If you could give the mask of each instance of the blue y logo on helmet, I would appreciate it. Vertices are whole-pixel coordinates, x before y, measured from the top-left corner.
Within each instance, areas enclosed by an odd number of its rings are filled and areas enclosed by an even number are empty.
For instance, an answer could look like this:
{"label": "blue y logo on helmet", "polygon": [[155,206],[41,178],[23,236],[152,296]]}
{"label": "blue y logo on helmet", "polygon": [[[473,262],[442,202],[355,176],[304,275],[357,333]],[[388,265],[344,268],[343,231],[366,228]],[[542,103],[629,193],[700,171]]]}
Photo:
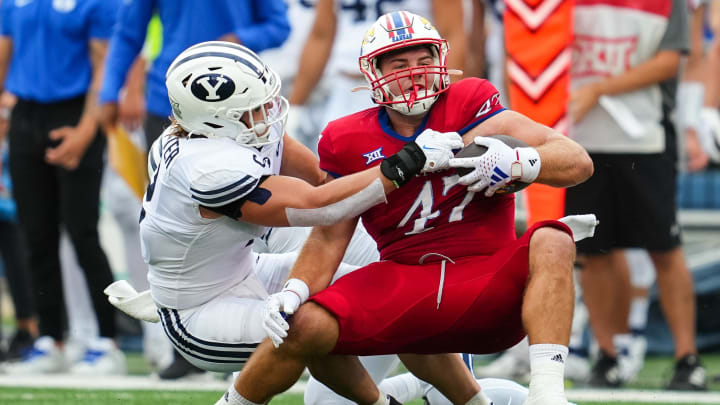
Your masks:
{"label": "blue y logo on helmet", "polygon": [[233,95],[236,87],[234,82],[227,76],[217,73],[209,73],[197,77],[192,83],[190,89],[193,95],[199,99],[204,101],[215,102],[222,101]]}

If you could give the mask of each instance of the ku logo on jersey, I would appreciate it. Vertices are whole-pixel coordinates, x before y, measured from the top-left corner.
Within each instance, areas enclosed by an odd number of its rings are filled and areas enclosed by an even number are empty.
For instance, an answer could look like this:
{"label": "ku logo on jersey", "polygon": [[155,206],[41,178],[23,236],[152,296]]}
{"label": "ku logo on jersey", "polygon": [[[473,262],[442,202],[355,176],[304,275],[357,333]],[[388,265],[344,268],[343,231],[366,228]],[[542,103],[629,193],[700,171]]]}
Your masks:
{"label": "ku logo on jersey", "polygon": [[222,101],[233,95],[235,91],[235,83],[228,77],[224,75],[216,73],[209,73],[197,77],[193,82],[190,89],[194,96],[201,100],[213,102]]}
{"label": "ku logo on jersey", "polygon": [[385,15],[385,28],[388,33],[389,37],[392,42],[396,42],[413,38],[414,31],[412,27],[412,21],[404,11],[400,11]]}
{"label": "ku logo on jersey", "polygon": [[361,155],[367,159],[366,164],[366,166],[375,161],[387,158],[382,154],[383,147],[381,147],[377,149],[368,153]]}

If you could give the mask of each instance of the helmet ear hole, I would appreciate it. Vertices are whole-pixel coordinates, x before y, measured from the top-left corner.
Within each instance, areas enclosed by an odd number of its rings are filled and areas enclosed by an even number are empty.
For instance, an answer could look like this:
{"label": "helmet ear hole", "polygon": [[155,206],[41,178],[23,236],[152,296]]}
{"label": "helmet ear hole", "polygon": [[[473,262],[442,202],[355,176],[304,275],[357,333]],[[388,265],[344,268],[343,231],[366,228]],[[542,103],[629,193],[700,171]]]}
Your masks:
{"label": "helmet ear hole", "polygon": [[189,81],[192,76],[192,72],[191,74],[189,74],[184,78],[183,78],[181,82],[183,86],[183,87],[187,87],[187,85]]}
{"label": "helmet ear hole", "polygon": [[223,127],[222,125],[221,125],[209,122],[204,122],[204,124],[214,129],[224,128]]}

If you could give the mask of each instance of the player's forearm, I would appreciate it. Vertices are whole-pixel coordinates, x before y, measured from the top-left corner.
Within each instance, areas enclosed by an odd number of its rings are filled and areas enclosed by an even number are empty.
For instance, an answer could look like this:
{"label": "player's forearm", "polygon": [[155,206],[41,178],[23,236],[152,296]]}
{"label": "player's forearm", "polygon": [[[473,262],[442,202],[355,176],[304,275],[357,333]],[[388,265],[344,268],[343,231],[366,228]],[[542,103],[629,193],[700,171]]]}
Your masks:
{"label": "player's forearm", "polygon": [[335,7],[334,0],[318,0],[314,8],[316,13],[312,28],[306,40],[300,60],[298,70],[289,99],[290,104],[301,105],[305,104],[320,80],[331,53],[336,32],[337,17],[335,13]]}
{"label": "player's forearm", "polygon": [[311,295],[327,287],[330,283],[342,259],[351,238],[357,219],[353,219],[331,226],[315,227],[312,231],[304,245],[288,278],[297,278],[302,280],[308,285]]}
{"label": "player's forearm", "polygon": [[620,75],[609,77],[594,84],[595,89],[598,95],[612,95],[625,93],[641,89],[677,76],[680,60],[680,53],[677,51],[665,50],[658,53],[649,60],[631,68]]}
{"label": "player's forearm", "polygon": [[706,6],[703,5],[694,10],[691,16],[690,27],[690,50],[685,63],[683,75],[683,80],[690,81],[703,81],[705,68],[704,47],[704,34],[703,29],[704,21],[703,17]]}
{"label": "player's forearm", "polygon": [[552,137],[544,144],[536,147],[541,161],[541,170],[535,182],[549,185],[557,187],[570,187],[586,181],[593,174],[593,164],[591,159],[583,147],[563,135],[559,134]]}
{"label": "player's forearm", "polygon": [[333,40],[332,37],[309,37],[303,50],[298,71],[289,98],[290,104],[297,105],[302,105],[306,103],[313,90],[317,85],[321,78],[330,55]]}
{"label": "player's forearm", "polygon": [[705,86],[705,98],[704,102],[706,106],[713,107],[720,107],[720,78],[716,73],[720,67],[720,38],[715,37],[708,51],[707,61],[708,60],[707,72],[714,72],[706,76]]}
{"label": "player's forearm", "polygon": [[138,56],[131,66],[130,70],[128,73],[125,85],[126,91],[129,93],[138,94],[142,95],[144,93],[146,74],[146,59],[142,56]]}
{"label": "player's forearm", "polygon": [[90,86],[86,94],[85,103],[83,113],[79,122],[78,127],[82,128],[93,137],[97,130],[98,124],[98,94],[102,83],[104,71],[104,61],[107,49],[107,41],[101,40],[90,40],[90,55],[92,70],[92,76]]}
{"label": "player's forearm", "polygon": [[377,166],[348,176],[344,176],[318,187],[316,193],[317,197],[320,201],[319,204],[324,205],[339,201],[363,189],[368,186],[377,179],[381,181],[385,194],[388,194],[397,188],[395,184],[381,173],[380,166]]}
{"label": "player's forearm", "polygon": [[271,176],[258,187],[266,190],[258,195],[261,199],[250,199],[242,205],[241,214],[238,218],[250,223],[266,226],[303,226],[330,225],[347,219],[356,217],[369,208],[385,201],[385,195],[396,188],[394,184],[382,175],[379,168],[375,167],[362,172],[333,181],[319,187],[313,187],[304,181],[292,177],[282,176]]}
{"label": "player's forearm", "polygon": [[12,41],[10,37],[6,36],[0,36],[0,93],[2,93],[3,87],[7,74],[11,57],[12,51]]}

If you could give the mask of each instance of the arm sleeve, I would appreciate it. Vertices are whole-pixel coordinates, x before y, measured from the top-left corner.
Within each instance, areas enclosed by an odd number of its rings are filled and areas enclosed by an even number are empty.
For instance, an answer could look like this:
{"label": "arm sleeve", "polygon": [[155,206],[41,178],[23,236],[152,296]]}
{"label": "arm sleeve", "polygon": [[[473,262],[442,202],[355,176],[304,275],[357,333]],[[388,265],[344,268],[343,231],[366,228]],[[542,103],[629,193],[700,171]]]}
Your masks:
{"label": "arm sleeve", "polygon": [[96,6],[93,8],[90,20],[89,34],[91,39],[107,39],[111,37],[112,32],[120,6],[119,0],[103,0],[96,3]]}
{"label": "arm sleeve", "polygon": [[685,0],[672,0],[672,9],[669,18],[667,28],[659,45],[659,49],[664,50],[676,50],[686,54],[689,50],[689,25],[688,6]]}
{"label": "arm sleeve", "polygon": [[223,206],[244,198],[252,192],[260,182],[260,179],[251,175],[229,170],[219,170],[212,172],[203,174],[201,177],[191,182],[190,190],[191,198],[204,206],[212,208]]}
{"label": "arm sleeve", "polygon": [[505,109],[500,102],[499,92],[489,81],[482,79],[467,79],[457,83],[462,84],[462,88],[456,89],[461,91],[460,97],[460,121],[457,127],[463,128],[457,132],[462,135],[487,119]]}
{"label": "arm sleeve", "polygon": [[283,0],[264,0],[262,1],[251,1],[252,15],[252,21],[250,24],[237,26],[234,30],[235,35],[240,39],[241,43],[256,52],[275,47],[279,47],[288,37],[290,33],[290,27],[287,15],[287,6]]}
{"label": "arm sleeve", "polygon": [[148,24],[155,6],[155,0],[130,0],[124,2],[118,13],[110,42],[105,68],[105,74],[99,98],[100,104],[117,101],[119,92],[125,82],[128,70],[142,48],[144,42]]}

